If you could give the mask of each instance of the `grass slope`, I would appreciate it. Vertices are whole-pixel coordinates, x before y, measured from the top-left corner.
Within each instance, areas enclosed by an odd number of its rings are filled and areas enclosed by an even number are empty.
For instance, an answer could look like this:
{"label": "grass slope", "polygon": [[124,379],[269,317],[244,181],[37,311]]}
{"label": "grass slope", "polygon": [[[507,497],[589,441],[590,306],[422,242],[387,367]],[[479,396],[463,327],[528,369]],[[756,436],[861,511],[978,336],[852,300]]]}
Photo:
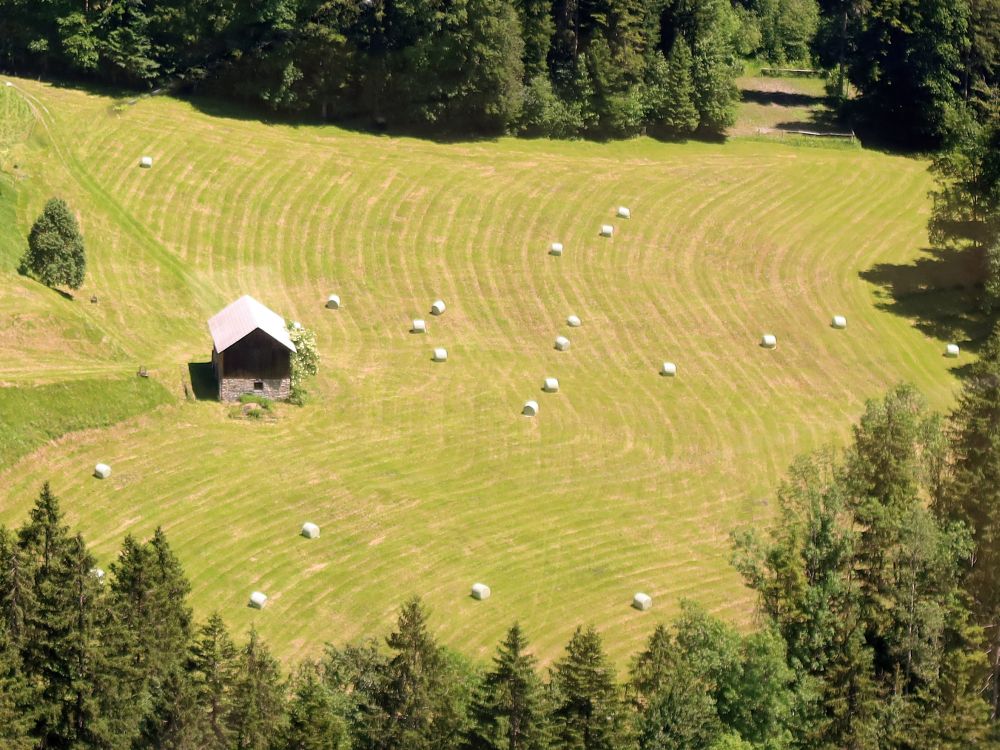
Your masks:
{"label": "grass slope", "polygon": [[[205,362],[212,347],[203,321],[242,292],[317,330],[323,361],[311,407],[282,407],[276,422],[250,423],[216,403],[180,400],[141,417],[49,445],[0,475],[0,522],[17,523],[46,478],[106,564],[127,532],[145,536],[162,523],[192,578],[198,613],[218,609],[240,631],[252,621],[284,657],[387,628],[401,599],[417,591],[430,603],[441,638],[470,654],[486,654],[514,618],[521,619],[543,659],[556,655],[579,621],[595,622],[620,660],[687,596],[740,623],[751,621],[752,599],[728,564],[728,531],[772,518],[768,498],[793,455],[845,436],[863,401],[901,378],[915,382],[938,407],[948,404],[955,384],[940,343],[881,307],[878,289],[858,276],[878,264],[910,265],[926,243],[929,179],[923,162],[853,149],[798,148],[754,141],[676,145],[640,140],[609,144],[516,141],[447,144],[209,115],[186,103],[154,97],[123,108],[100,96],[18,80],[38,119],[26,152],[31,175],[19,215],[22,228],[55,188],[81,213],[92,269],[83,294],[98,293],[100,305],[71,304],[53,321],[90,326],[106,338],[87,361],[63,361],[42,345],[0,344],[1,379],[146,363],[172,394],[180,394],[191,362]],[[655,610],[640,614],[627,606],[638,589],[654,596]],[[493,599],[474,603],[467,592],[476,579],[493,586]],[[296,534],[306,519],[321,524],[322,538],[308,542]],[[272,597],[263,612],[245,607],[253,588]],[[115,474],[104,482],[89,477],[95,461],[111,463]],[[406,332],[414,316],[430,318],[426,336]],[[438,295],[450,306],[440,319],[425,315]],[[518,415],[529,397],[542,404],[535,420]],[[664,359],[678,363],[677,379],[657,376]],[[779,337],[775,352],[756,345],[765,330]],[[335,292],[344,300],[340,311],[324,310],[325,295]],[[559,394],[540,393],[547,375],[560,378]],[[846,332],[828,327],[834,312],[849,317]],[[559,332],[573,340],[570,352],[553,351]],[[433,346],[448,347],[448,363],[431,362]],[[618,204],[632,207],[631,221],[613,219]],[[554,239],[567,248],[559,259],[545,254]],[[612,240],[596,236],[605,221],[617,226]],[[579,330],[564,327],[571,312],[585,321]],[[136,168],[142,154],[155,157],[153,170]]]}

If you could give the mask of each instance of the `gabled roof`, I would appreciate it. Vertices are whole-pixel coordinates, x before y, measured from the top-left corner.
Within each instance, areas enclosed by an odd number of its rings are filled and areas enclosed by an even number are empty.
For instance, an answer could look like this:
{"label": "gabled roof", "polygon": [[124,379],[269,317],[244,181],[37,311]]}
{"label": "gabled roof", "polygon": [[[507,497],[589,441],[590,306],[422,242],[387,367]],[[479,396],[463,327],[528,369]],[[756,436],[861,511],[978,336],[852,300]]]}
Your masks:
{"label": "gabled roof", "polygon": [[284,319],[279,315],[248,295],[244,295],[208,320],[208,325],[217,352],[222,352],[258,328],[292,352],[297,351],[288,334]]}

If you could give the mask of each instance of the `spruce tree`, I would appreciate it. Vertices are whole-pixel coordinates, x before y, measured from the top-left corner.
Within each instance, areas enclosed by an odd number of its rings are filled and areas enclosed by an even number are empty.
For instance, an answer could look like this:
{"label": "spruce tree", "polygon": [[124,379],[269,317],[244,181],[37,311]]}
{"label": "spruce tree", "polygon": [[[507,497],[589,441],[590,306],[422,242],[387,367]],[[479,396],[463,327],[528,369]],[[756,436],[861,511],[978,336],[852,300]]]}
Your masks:
{"label": "spruce tree", "polygon": [[699,125],[699,115],[694,103],[694,88],[691,76],[692,56],[686,40],[678,34],[667,59],[658,51],[653,54],[646,88],[647,104],[647,116],[653,125],[672,137],[684,137],[693,133]]}
{"label": "spruce tree", "polygon": [[[186,670],[191,676],[195,702],[204,721],[204,730],[197,728],[191,729],[192,733],[205,732],[204,750],[227,750],[232,746],[233,733],[229,725],[237,660],[237,652],[220,614],[214,613],[205,624],[198,629],[190,649]],[[190,723],[189,719],[183,717],[182,722]],[[189,706],[181,705],[185,711]]]}
{"label": "spruce tree", "polygon": [[619,750],[626,740],[625,711],[616,681],[614,670],[604,653],[601,638],[593,626],[577,628],[566,648],[566,655],[555,664],[552,675],[552,685],[554,693],[553,729],[557,746],[582,750]]}
{"label": "spruce tree", "polygon": [[1000,327],[994,333],[966,380],[956,409],[950,419],[950,443],[953,457],[951,479],[936,506],[941,515],[964,522],[971,531],[975,551],[967,558],[964,586],[972,601],[974,621],[983,628],[983,646],[990,660],[987,696],[994,721],[1000,719]]}
{"label": "spruce tree", "polygon": [[284,695],[279,665],[259,636],[255,629],[251,629],[247,644],[240,652],[236,667],[227,722],[232,731],[235,750],[267,750],[282,728],[284,717]]}
{"label": "spruce tree", "polygon": [[519,625],[515,623],[509,630],[493,659],[493,669],[484,676],[472,706],[473,725],[466,746],[472,750],[541,750],[548,746],[546,731],[541,682],[535,670],[536,659],[526,652],[527,641]]}
{"label": "spruce tree", "polygon": [[4,627],[8,638],[19,648],[25,637],[26,624],[35,602],[34,587],[34,573],[30,564],[30,558],[20,547],[16,536],[4,527],[0,526],[0,626]]}
{"label": "spruce tree", "polygon": [[46,204],[42,213],[33,225],[28,238],[28,249],[21,261],[21,270],[32,274],[48,287],[65,286],[75,290],[82,285],[86,270],[86,260],[83,240],[76,220],[65,201],[53,197]]}
{"label": "spruce tree", "polygon": [[32,692],[21,667],[20,654],[4,623],[0,621],[0,746],[6,750],[31,750],[35,745],[29,733],[33,723],[33,705]]}
{"label": "spruce tree", "polygon": [[275,750],[349,750],[350,738],[345,712],[346,696],[342,693],[337,693],[324,683],[319,667],[313,663],[307,662],[300,666],[290,683],[291,699],[288,706],[288,720]]}

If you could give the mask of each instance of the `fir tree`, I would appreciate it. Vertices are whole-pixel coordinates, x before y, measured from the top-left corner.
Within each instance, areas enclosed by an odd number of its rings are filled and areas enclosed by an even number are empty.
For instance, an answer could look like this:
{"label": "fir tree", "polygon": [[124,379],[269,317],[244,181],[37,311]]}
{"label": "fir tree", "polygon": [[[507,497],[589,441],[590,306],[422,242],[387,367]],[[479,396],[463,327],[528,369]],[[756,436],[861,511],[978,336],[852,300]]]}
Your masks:
{"label": "fir tree", "polygon": [[75,290],[83,284],[86,268],[84,244],[76,219],[70,211],[68,206],[62,199],[52,198],[46,204],[42,213],[33,225],[28,238],[28,249],[21,261],[21,271],[32,274],[48,287],[66,286]]}
{"label": "fir tree", "polygon": [[35,598],[33,586],[34,576],[28,555],[20,548],[16,536],[4,527],[0,526],[0,627],[4,628],[9,639],[17,646],[22,645],[25,635],[26,623],[34,606]]}
{"label": "fir tree", "polygon": [[615,680],[614,670],[605,656],[600,637],[593,626],[577,628],[566,649],[566,655],[556,663],[552,675],[555,705],[553,709],[554,731],[557,746],[575,750],[619,750],[624,741],[626,727],[624,707]]}
{"label": "fir tree", "polygon": [[669,59],[665,59],[659,51],[653,53],[647,88],[647,116],[654,125],[660,127],[667,136],[683,137],[695,132],[699,123],[699,115],[694,103],[694,89],[691,77],[692,57],[686,40],[678,35],[671,48]]}
{"label": "fir tree", "polygon": [[288,720],[277,746],[283,750],[349,750],[350,739],[345,712],[347,702],[345,693],[332,690],[323,682],[319,668],[315,663],[306,662],[299,667],[290,684],[291,698],[288,708]]}
{"label": "fir tree", "polygon": [[[231,715],[232,697],[236,667],[237,652],[220,615],[215,612],[196,634],[191,646],[186,669],[192,679],[194,699],[205,722],[205,749],[229,750],[233,741],[233,734],[228,722]],[[200,727],[192,727],[188,731],[196,736],[202,731]],[[181,716],[181,724],[191,724],[191,719]],[[186,710],[187,706],[180,706]]]}
{"label": "fir tree", "polygon": [[10,638],[4,623],[0,621],[0,746],[8,750],[31,750],[35,745],[29,734],[33,721],[33,699],[29,684],[21,668],[20,654],[14,641]]}
{"label": "fir tree", "polygon": [[248,642],[241,651],[237,662],[227,723],[233,732],[235,750],[267,750],[282,728],[284,713],[284,698],[279,665],[259,637],[255,629],[251,629]]}
{"label": "fir tree", "polygon": [[535,671],[536,659],[526,652],[527,642],[519,625],[515,623],[509,630],[493,659],[493,668],[483,679],[472,707],[473,725],[466,746],[472,750],[541,750],[547,746],[541,681]]}

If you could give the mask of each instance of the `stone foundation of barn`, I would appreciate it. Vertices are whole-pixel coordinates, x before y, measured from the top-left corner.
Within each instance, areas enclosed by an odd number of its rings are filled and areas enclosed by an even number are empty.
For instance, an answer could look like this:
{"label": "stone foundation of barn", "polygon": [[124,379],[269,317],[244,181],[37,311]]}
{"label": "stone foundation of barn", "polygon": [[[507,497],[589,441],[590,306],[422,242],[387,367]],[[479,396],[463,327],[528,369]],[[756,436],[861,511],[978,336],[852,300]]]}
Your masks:
{"label": "stone foundation of barn", "polygon": [[272,400],[286,400],[290,395],[290,378],[267,379],[237,378],[224,377],[219,383],[219,401],[228,402],[237,401],[242,394],[249,394],[262,396]]}

